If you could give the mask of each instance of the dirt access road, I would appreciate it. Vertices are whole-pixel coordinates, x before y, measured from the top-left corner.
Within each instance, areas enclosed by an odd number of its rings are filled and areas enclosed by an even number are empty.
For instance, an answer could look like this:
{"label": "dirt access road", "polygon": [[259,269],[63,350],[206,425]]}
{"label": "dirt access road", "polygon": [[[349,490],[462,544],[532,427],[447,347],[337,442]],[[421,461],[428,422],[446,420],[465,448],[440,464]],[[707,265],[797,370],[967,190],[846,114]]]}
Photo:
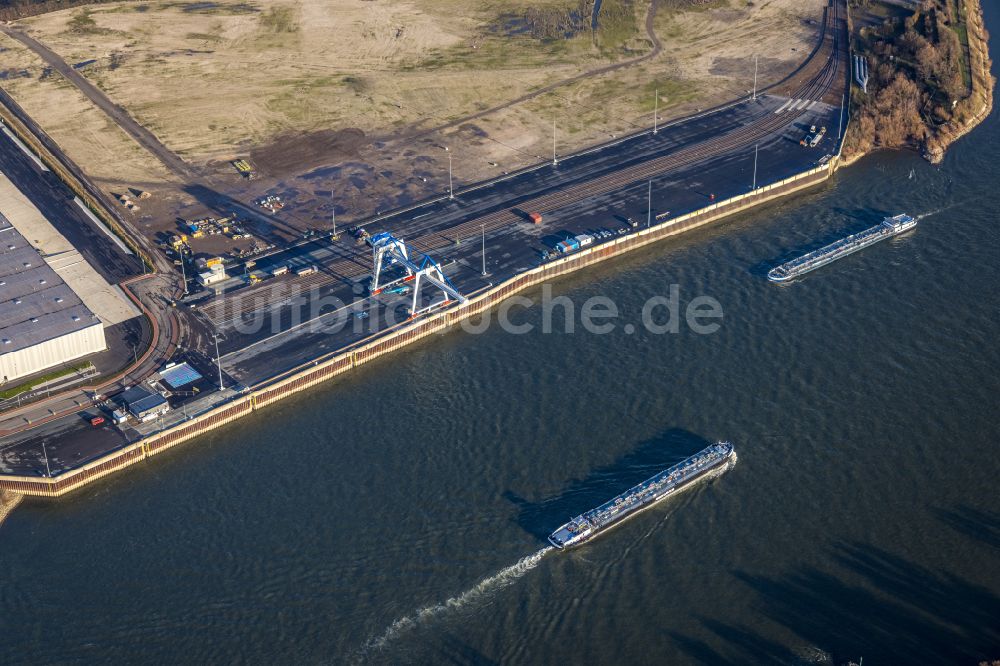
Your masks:
{"label": "dirt access road", "polygon": [[5,25],[0,25],[0,31],[23,44],[34,52],[44,61],[77,87],[88,99],[105,113],[124,131],[161,162],[174,174],[184,180],[189,180],[198,176],[193,168],[186,163],[159,141],[152,133],[137,122],[120,106],[114,103],[100,90],[79,73],[59,55],[21,30]]}
{"label": "dirt access road", "polygon": [[[140,124],[124,109],[88,80],[58,54],[20,29],[0,24],[0,31],[19,42],[37,54],[41,59],[71,82],[95,105],[111,118],[117,125],[179,178],[186,181],[197,179],[200,175],[196,170],[163,144],[154,134]],[[662,44],[655,32],[654,26],[659,0],[651,0],[645,19],[645,32],[653,47],[651,51],[640,56],[592,69],[571,77],[560,80],[503,103],[437,126],[397,136],[393,143],[398,145],[439,132],[454,128],[542,96],[560,88],[588,79],[637,65],[657,57],[662,51]]]}

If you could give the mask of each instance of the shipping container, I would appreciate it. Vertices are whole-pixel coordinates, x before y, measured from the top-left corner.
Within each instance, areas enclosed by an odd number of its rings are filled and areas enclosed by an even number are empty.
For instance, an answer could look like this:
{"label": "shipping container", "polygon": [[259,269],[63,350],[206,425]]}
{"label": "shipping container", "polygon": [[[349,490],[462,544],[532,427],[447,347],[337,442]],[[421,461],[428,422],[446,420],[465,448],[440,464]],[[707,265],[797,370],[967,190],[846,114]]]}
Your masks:
{"label": "shipping container", "polygon": [[577,249],[580,247],[579,241],[575,238],[570,238],[556,244],[556,248],[559,252],[563,253],[567,253]]}
{"label": "shipping container", "polygon": [[540,224],[543,218],[541,214],[537,212],[531,212],[528,216],[534,224]]}
{"label": "shipping container", "polygon": [[593,235],[587,234],[582,234],[575,237],[578,242],[580,247],[584,247],[589,245],[593,243],[594,239]]}

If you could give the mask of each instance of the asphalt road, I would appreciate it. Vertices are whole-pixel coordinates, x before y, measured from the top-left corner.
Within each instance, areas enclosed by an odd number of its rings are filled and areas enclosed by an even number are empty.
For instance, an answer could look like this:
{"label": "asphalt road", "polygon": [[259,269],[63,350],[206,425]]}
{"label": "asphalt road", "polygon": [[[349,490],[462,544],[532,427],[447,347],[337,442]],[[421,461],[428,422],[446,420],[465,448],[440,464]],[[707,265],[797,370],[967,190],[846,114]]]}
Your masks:
{"label": "asphalt road", "polygon": [[[822,158],[835,152],[840,108],[818,103],[761,138],[758,142],[724,154],[707,156],[682,168],[639,181],[625,182],[615,189],[568,200],[557,196],[569,188],[620,173],[630,167],[698,145],[713,137],[737,131],[789,104],[787,98],[767,97],[734,106],[684,125],[666,128],[655,135],[643,135],[590,154],[582,155],[446,200],[422,206],[365,226],[373,233],[387,230],[404,239],[421,238],[420,246],[443,236],[448,240],[430,254],[445,265],[445,274],[464,293],[472,293],[543,263],[542,253],[567,236],[600,229],[617,232],[630,217],[641,227],[659,214],[681,215],[723,199],[750,191],[754,181],[754,145],[757,149],[757,186],[776,182],[817,165]],[[320,272],[307,277],[286,276],[267,280],[256,287],[239,289],[201,309],[222,333],[223,364],[229,373],[248,385],[364,339],[394,321],[403,320],[411,294],[370,296],[366,288],[373,262],[368,246],[358,245],[345,233],[337,243],[323,237],[261,260],[254,269],[316,265]],[[490,227],[485,235],[487,276],[482,276],[482,227],[474,222],[527,201],[547,200],[555,195],[541,226],[520,218]],[[798,144],[812,125],[828,127],[828,134],[815,149]]]}
{"label": "asphalt road", "polygon": [[[619,231],[630,216],[640,224],[663,213],[672,217],[750,190],[755,179],[760,187],[808,169],[836,151],[841,108],[828,104],[846,80],[842,22],[833,12],[831,23],[838,29],[826,32],[812,62],[804,65],[797,80],[787,88],[796,98],[766,95],[660,128],[656,135],[646,132],[497,181],[454,193],[454,199],[444,198],[368,221],[364,226],[371,232],[388,231],[405,240],[414,252],[427,252],[444,265],[446,275],[462,293],[471,294],[543,262],[543,252],[568,235],[597,230]],[[161,327],[205,360],[212,341],[208,328],[188,322],[184,336],[177,336],[178,314],[199,313],[199,319],[219,330],[224,371],[233,379],[249,385],[355,343],[386,328],[386,321],[404,317],[409,296],[387,293],[371,296],[365,290],[372,262],[369,250],[345,235],[337,241],[319,239],[260,260],[257,267],[317,265],[315,275],[279,277],[202,304],[197,311],[163,309]],[[81,436],[79,416],[39,427],[0,443],[4,463],[23,459],[22,469],[39,469],[29,461],[42,440],[61,453],[60,463],[84,459],[99,448],[97,438],[109,449],[122,445],[120,434],[109,437]],[[824,125],[830,130],[817,148],[798,145],[810,125]],[[529,223],[525,213],[538,210],[546,218],[542,226]],[[91,239],[80,239],[82,252]],[[425,294],[419,303],[425,306],[430,295]]]}

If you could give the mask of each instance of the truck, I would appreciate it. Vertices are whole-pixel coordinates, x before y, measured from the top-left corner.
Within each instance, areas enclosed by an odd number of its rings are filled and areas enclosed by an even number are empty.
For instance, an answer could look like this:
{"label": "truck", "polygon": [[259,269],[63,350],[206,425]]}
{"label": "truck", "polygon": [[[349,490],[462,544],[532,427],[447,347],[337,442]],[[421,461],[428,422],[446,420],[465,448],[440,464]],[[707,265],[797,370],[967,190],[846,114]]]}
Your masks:
{"label": "truck", "polygon": [[800,145],[807,147],[816,147],[824,137],[827,130],[825,126],[820,128],[818,133],[815,126],[811,126],[810,130],[810,134],[808,134],[800,141]]}
{"label": "truck", "polygon": [[288,266],[283,264],[282,266],[278,266],[272,269],[271,272],[272,277],[277,277],[288,273]]}

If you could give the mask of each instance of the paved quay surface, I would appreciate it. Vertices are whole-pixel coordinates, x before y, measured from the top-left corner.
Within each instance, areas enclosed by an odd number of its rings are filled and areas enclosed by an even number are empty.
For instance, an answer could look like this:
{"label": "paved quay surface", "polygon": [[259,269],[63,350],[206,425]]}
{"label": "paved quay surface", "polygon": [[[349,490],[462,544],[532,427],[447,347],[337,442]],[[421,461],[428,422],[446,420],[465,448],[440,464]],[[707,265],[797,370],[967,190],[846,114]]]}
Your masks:
{"label": "paved quay surface", "polygon": [[[819,102],[787,123],[721,156],[707,155],[677,170],[620,185],[618,189],[568,200],[561,193],[575,185],[588,189],[593,177],[616,177],[615,159],[640,166],[712,139],[742,132],[747,124],[776,115],[790,100],[767,95],[694,120],[694,126],[667,126],[654,135],[648,133],[595,152],[567,158],[486,187],[457,193],[455,198],[432,203],[364,225],[372,233],[387,230],[405,239],[420,237],[413,247],[429,247],[430,254],[444,265],[446,275],[462,293],[472,294],[542,263],[542,253],[566,236],[604,228],[617,234],[630,216],[642,229],[649,217],[680,215],[729,197],[752,190],[755,152],[757,146],[757,186],[773,183],[812,167],[834,151],[839,108]],[[267,270],[279,265],[295,267],[318,265],[317,275],[269,280],[253,288],[242,288],[194,309],[220,332],[220,349],[227,385],[251,385],[378,334],[389,321],[404,322],[411,295],[367,294],[372,261],[369,247],[355,242],[345,231],[337,242],[323,237],[261,260],[253,270]],[[53,475],[128,444],[147,432],[185,419],[182,410],[140,429],[121,431],[109,426],[92,429],[87,422],[96,411],[93,407],[0,439],[0,469],[9,473],[44,474],[46,454]],[[798,142],[812,124],[828,126],[828,136],[815,148],[804,148]],[[535,226],[513,210],[542,199],[544,224]],[[513,222],[492,222],[486,233],[486,276],[482,275],[482,232],[486,224],[477,220],[497,214],[514,216]],[[199,367],[206,373],[213,369],[213,360],[201,352]],[[713,131],[713,115],[728,132]],[[218,397],[202,396],[205,405],[218,401]],[[191,349],[211,345],[203,341]]]}
{"label": "paved quay surface", "polygon": [[[468,295],[543,263],[543,254],[567,236],[602,229],[617,233],[631,217],[642,229],[648,217],[668,219],[707,206],[716,201],[751,191],[754,177],[754,145],[757,149],[757,187],[784,179],[813,167],[834,152],[840,109],[818,101],[790,122],[723,155],[696,159],[682,168],[635,181],[623,182],[611,191],[570,198],[562,195],[568,187],[578,186],[588,192],[593,178],[616,177],[624,170],[613,168],[616,162],[640,166],[710,140],[741,132],[746,125],[768,117],[790,100],[768,95],[693,121],[695,127],[677,126],[633,138],[599,152],[570,158],[495,184],[363,225],[371,234],[386,230],[422,249],[445,266],[445,274],[459,290]],[[323,354],[345,347],[376,333],[379,322],[402,321],[412,295],[367,294],[372,262],[371,251],[343,233],[339,241],[322,238],[258,262],[254,270],[269,270],[279,265],[320,267],[319,273],[303,278],[275,278],[200,306],[202,312],[223,334],[223,363],[226,370],[248,386]],[[812,125],[828,127],[827,137],[814,149],[798,145]],[[518,210],[542,212],[543,225],[531,224]],[[482,235],[485,227],[487,277],[482,276]],[[728,132],[713,131],[713,116]],[[369,313],[359,320],[357,311]]]}
{"label": "paved quay surface", "polygon": [[[798,74],[772,92],[673,123],[546,164],[390,214],[379,214],[362,225],[371,234],[387,231],[406,242],[413,257],[425,252],[443,265],[446,277],[468,297],[543,263],[559,241],[576,234],[598,231],[595,246],[658,221],[663,221],[809,170],[836,155],[842,119],[840,102],[847,79],[843,22],[834,10],[818,49]],[[239,390],[371,338],[405,319],[412,294],[369,293],[372,251],[342,230],[339,238],[317,237],[258,260],[245,271],[290,267],[291,273],[251,286],[241,286],[214,297],[199,292],[172,309],[154,284],[139,284],[143,302],[154,304],[161,330],[170,331],[159,343],[155,359],[189,360],[207,377],[215,370],[214,346],[216,333],[227,390]],[[101,428],[82,434],[88,412],[77,409],[0,439],[0,470],[40,474],[41,442],[52,451],[60,470],[121,446],[141,433]],[[812,126],[826,126],[827,133],[815,148],[799,145]],[[221,398],[210,388],[197,401],[208,404]],[[528,221],[528,212],[540,212],[545,220],[537,226]],[[311,275],[294,275],[295,268],[315,266]],[[427,291],[417,305],[441,296]]]}

